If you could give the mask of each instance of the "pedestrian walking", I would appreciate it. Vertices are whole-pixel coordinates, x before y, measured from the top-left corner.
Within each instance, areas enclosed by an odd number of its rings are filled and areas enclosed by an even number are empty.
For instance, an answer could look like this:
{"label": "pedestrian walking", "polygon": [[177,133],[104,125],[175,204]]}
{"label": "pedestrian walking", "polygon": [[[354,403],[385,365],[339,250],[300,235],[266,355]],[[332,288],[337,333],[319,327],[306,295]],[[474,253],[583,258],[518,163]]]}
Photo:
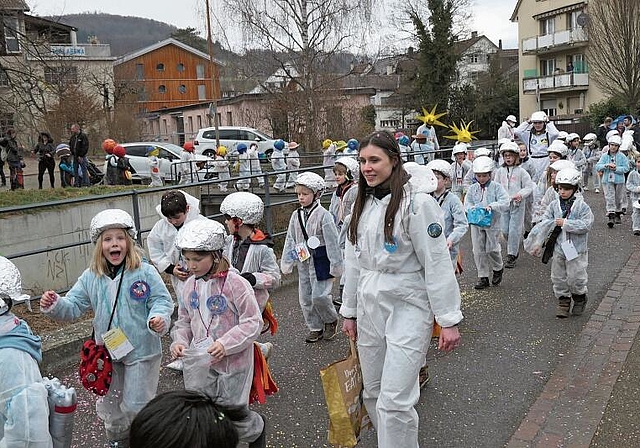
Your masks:
{"label": "pedestrian walking", "polygon": [[607,225],[610,229],[616,224],[621,224],[621,216],[626,205],[627,201],[625,183],[625,173],[629,172],[629,163],[627,157],[619,151],[620,146],[622,141],[620,136],[613,135],[608,138],[608,144],[596,165],[596,170],[602,173],[602,187],[604,192],[606,211],[608,219]]}
{"label": "pedestrian walking", "polygon": [[87,166],[87,156],[89,148],[89,141],[87,135],[82,130],[78,124],[74,123],[71,127],[71,135],[69,145],[73,157],[74,175],[74,186],[78,187],[89,186],[90,184],[89,176]]}
{"label": "pedestrian walking", "polygon": [[6,162],[9,167],[10,186],[11,190],[24,189],[24,184],[23,169],[26,165],[23,159],[22,153],[22,149],[17,142],[16,137],[16,132],[14,128],[7,129],[5,137],[0,140],[0,145],[6,153]]}

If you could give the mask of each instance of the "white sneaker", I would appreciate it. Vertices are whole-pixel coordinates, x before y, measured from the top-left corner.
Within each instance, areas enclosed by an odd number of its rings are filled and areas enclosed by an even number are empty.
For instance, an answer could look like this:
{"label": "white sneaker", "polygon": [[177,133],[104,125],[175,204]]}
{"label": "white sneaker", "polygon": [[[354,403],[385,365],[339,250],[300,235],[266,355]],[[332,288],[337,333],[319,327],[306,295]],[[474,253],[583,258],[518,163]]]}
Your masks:
{"label": "white sneaker", "polygon": [[273,350],[273,344],[269,342],[265,343],[259,343],[259,345],[265,359],[266,360],[268,360]]}
{"label": "white sneaker", "polygon": [[166,367],[172,370],[179,371],[183,371],[184,364],[182,359],[176,359],[176,360],[168,364]]}
{"label": "white sneaker", "polygon": [[595,188],[594,192],[595,190],[595,193],[600,193],[600,190],[597,188]]}

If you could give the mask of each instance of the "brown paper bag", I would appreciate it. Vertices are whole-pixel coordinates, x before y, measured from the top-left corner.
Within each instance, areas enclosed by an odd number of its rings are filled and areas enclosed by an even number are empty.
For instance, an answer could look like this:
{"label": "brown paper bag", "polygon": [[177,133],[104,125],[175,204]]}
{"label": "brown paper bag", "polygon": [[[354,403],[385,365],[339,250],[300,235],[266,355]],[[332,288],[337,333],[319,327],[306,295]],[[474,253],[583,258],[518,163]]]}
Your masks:
{"label": "brown paper bag", "polygon": [[328,439],[330,444],[336,447],[353,447],[357,445],[362,430],[371,428],[371,422],[362,400],[362,378],[360,365],[355,342],[350,340],[350,353],[346,359],[331,364],[320,371],[321,378],[330,419]]}

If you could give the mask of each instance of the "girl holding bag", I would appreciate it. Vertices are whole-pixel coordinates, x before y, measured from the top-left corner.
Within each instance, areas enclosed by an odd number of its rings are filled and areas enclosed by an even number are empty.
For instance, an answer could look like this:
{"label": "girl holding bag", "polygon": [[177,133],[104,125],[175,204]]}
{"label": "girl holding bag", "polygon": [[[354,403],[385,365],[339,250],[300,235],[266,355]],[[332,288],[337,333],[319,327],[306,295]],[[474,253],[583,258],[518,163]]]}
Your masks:
{"label": "girl holding bag", "polygon": [[136,229],[132,218],[127,212],[117,209],[108,209],[97,214],[91,221],[90,237],[95,246],[91,263],[64,297],[51,290],[44,292],[40,301],[41,311],[57,320],[74,321],[90,309],[94,311],[93,328],[96,343],[107,347],[111,356],[113,372],[108,393],[96,401],[96,409],[99,417],[104,423],[110,447],[128,446],[129,428],[134,416],[156,395],[162,351],[160,337],[168,332],[173,310],[173,301],[160,276],[153,266],[143,261],[142,251],[135,244]]}
{"label": "girl holding bag", "polygon": [[463,318],[460,308],[460,293],[447,247],[441,210],[436,201],[429,193],[435,189],[435,183],[408,174],[403,167],[399,147],[392,134],[380,130],[363,139],[359,150],[360,170],[358,193],[350,219],[345,250],[345,287],[340,313],[344,318],[342,329],[353,341],[357,339],[362,371],[364,402],[376,430],[379,448],[418,448],[418,416],[414,406],[419,398],[418,373],[425,359],[434,319],[442,326],[438,348],[448,352],[457,347],[460,339],[457,325]]}

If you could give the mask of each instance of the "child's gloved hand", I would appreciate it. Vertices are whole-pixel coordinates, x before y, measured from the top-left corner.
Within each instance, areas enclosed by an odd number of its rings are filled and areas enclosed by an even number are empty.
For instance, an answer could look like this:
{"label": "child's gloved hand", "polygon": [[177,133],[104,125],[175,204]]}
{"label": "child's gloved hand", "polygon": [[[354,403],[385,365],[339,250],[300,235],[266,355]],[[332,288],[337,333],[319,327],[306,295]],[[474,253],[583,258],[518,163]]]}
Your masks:
{"label": "child's gloved hand", "polygon": [[50,290],[43,293],[40,300],[40,305],[41,309],[45,309],[49,308],[54,305],[57,301],[58,297],[57,293],[51,290]]}
{"label": "child's gloved hand", "polygon": [[185,346],[182,344],[174,344],[171,348],[171,353],[174,358],[181,358],[184,354]]}

